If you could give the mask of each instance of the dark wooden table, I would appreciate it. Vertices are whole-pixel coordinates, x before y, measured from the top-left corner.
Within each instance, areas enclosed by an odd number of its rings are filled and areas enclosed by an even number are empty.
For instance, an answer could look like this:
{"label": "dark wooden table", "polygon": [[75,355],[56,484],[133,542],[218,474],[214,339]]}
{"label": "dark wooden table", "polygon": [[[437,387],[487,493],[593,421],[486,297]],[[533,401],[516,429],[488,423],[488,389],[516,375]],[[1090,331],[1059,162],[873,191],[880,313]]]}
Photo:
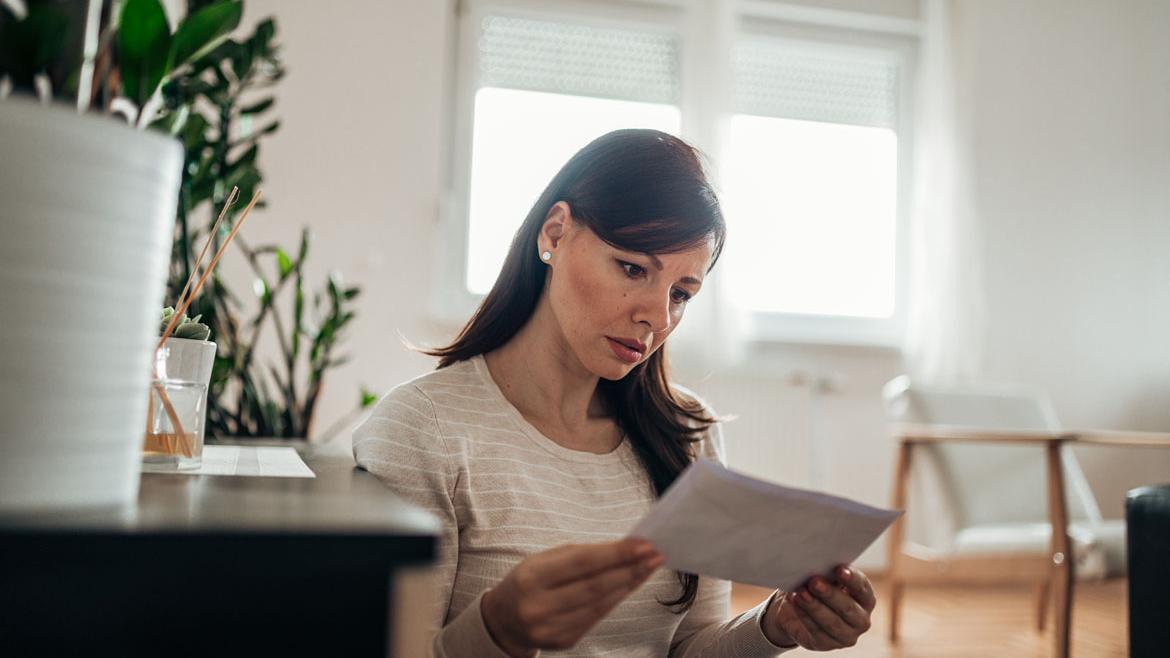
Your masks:
{"label": "dark wooden table", "polygon": [[400,624],[393,623],[396,576],[429,564],[435,555],[437,523],[430,515],[399,500],[371,474],[356,469],[346,451],[300,445],[297,450],[316,474],[316,479],[143,474],[137,504],[126,508],[0,517],[0,656],[352,656],[387,656],[402,642]]}

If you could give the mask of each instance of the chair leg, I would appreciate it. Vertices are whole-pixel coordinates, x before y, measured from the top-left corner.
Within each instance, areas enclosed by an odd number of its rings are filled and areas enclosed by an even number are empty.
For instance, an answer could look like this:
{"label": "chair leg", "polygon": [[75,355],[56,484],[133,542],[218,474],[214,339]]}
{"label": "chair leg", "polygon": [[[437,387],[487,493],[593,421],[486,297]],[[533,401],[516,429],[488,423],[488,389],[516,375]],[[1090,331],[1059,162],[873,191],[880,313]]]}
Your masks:
{"label": "chair leg", "polygon": [[[1072,577],[1071,570],[1064,570],[1058,569],[1058,574],[1054,581],[1053,607],[1054,612],[1053,637],[1053,654],[1055,658],[1066,658],[1070,657],[1072,598]],[[1065,564],[1070,560],[1066,559]]]}
{"label": "chair leg", "polygon": [[1070,538],[1067,533],[1068,517],[1064,491],[1063,467],[1061,460],[1061,441],[1052,441],[1047,446],[1048,497],[1051,528],[1051,554],[1054,562],[1051,581],[1053,590],[1053,649],[1052,654],[1054,658],[1068,658],[1070,654],[1071,624],[1074,577],[1074,562]]}
{"label": "chair leg", "polygon": [[1051,592],[1049,580],[1045,579],[1036,583],[1035,588],[1036,620],[1036,624],[1037,632],[1042,633],[1045,629],[1048,605]]}
{"label": "chair leg", "polygon": [[[889,534],[888,546],[887,572],[890,585],[890,615],[889,638],[891,643],[897,642],[898,637],[901,601],[904,589],[904,583],[899,576],[899,565],[905,531],[904,514],[894,522]],[[896,459],[892,496],[892,508],[905,510],[913,444],[907,440],[901,440]]]}
{"label": "chair leg", "polygon": [[905,584],[901,582],[895,581],[890,583],[890,587],[888,604],[889,614],[889,626],[888,630],[890,643],[896,643],[899,638],[900,613]]}

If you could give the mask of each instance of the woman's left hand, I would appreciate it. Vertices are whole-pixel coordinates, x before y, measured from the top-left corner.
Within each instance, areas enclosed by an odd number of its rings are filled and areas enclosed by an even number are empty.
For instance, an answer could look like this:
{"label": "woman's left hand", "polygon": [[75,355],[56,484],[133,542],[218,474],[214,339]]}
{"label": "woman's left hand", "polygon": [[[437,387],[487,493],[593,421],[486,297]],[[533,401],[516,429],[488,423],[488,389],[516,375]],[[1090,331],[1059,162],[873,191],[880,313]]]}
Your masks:
{"label": "woman's left hand", "polygon": [[825,651],[854,646],[859,636],[871,627],[871,616],[876,600],[872,585],[865,575],[853,567],[842,565],[835,569],[836,582],[815,575],[805,585],[790,593],[779,593],[773,600],[763,619],[764,633],[777,646],[799,646],[816,651]]}

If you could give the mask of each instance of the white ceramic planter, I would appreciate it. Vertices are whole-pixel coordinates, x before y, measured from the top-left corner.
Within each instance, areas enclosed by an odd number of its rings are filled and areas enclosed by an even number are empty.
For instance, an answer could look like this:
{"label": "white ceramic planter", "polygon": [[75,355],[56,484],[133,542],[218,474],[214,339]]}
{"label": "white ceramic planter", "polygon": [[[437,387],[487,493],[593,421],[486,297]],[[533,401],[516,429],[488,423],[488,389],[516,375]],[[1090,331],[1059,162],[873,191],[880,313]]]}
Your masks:
{"label": "white ceramic planter", "polygon": [[156,355],[157,364],[156,369],[157,375],[162,378],[196,382],[208,387],[217,348],[216,342],[170,337]]}
{"label": "white ceramic planter", "polygon": [[0,332],[0,511],[125,504],[136,499],[151,361],[164,289],[183,155],[180,143],[160,135],[137,132],[111,118],[79,115],[63,107],[48,107],[19,99],[0,101],[0,309],[4,317]]}

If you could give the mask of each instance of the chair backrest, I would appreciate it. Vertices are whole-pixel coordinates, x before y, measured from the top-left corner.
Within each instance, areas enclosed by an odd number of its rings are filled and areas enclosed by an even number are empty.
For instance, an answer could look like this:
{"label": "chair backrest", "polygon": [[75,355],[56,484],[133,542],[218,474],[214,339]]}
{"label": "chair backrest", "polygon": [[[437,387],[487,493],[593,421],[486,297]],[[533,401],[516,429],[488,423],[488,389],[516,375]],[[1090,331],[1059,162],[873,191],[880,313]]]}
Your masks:
{"label": "chair backrest", "polygon": [[[935,470],[928,478],[944,487],[945,506],[957,516],[949,522],[958,528],[990,523],[1046,521],[1048,517],[1044,451],[1036,446],[1016,446],[996,444],[949,443],[932,445],[915,456],[914,468]],[[889,381],[882,391],[888,421],[892,423],[953,426],[984,430],[1019,430],[1060,432],[1060,426],[1050,401],[1045,394],[1020,387],[998,386],[951,388],[919,386],[904,375]],[[1100,521],[1099,509],[1074,454],[1067,448],[1062,453],[1070,520]]]}

